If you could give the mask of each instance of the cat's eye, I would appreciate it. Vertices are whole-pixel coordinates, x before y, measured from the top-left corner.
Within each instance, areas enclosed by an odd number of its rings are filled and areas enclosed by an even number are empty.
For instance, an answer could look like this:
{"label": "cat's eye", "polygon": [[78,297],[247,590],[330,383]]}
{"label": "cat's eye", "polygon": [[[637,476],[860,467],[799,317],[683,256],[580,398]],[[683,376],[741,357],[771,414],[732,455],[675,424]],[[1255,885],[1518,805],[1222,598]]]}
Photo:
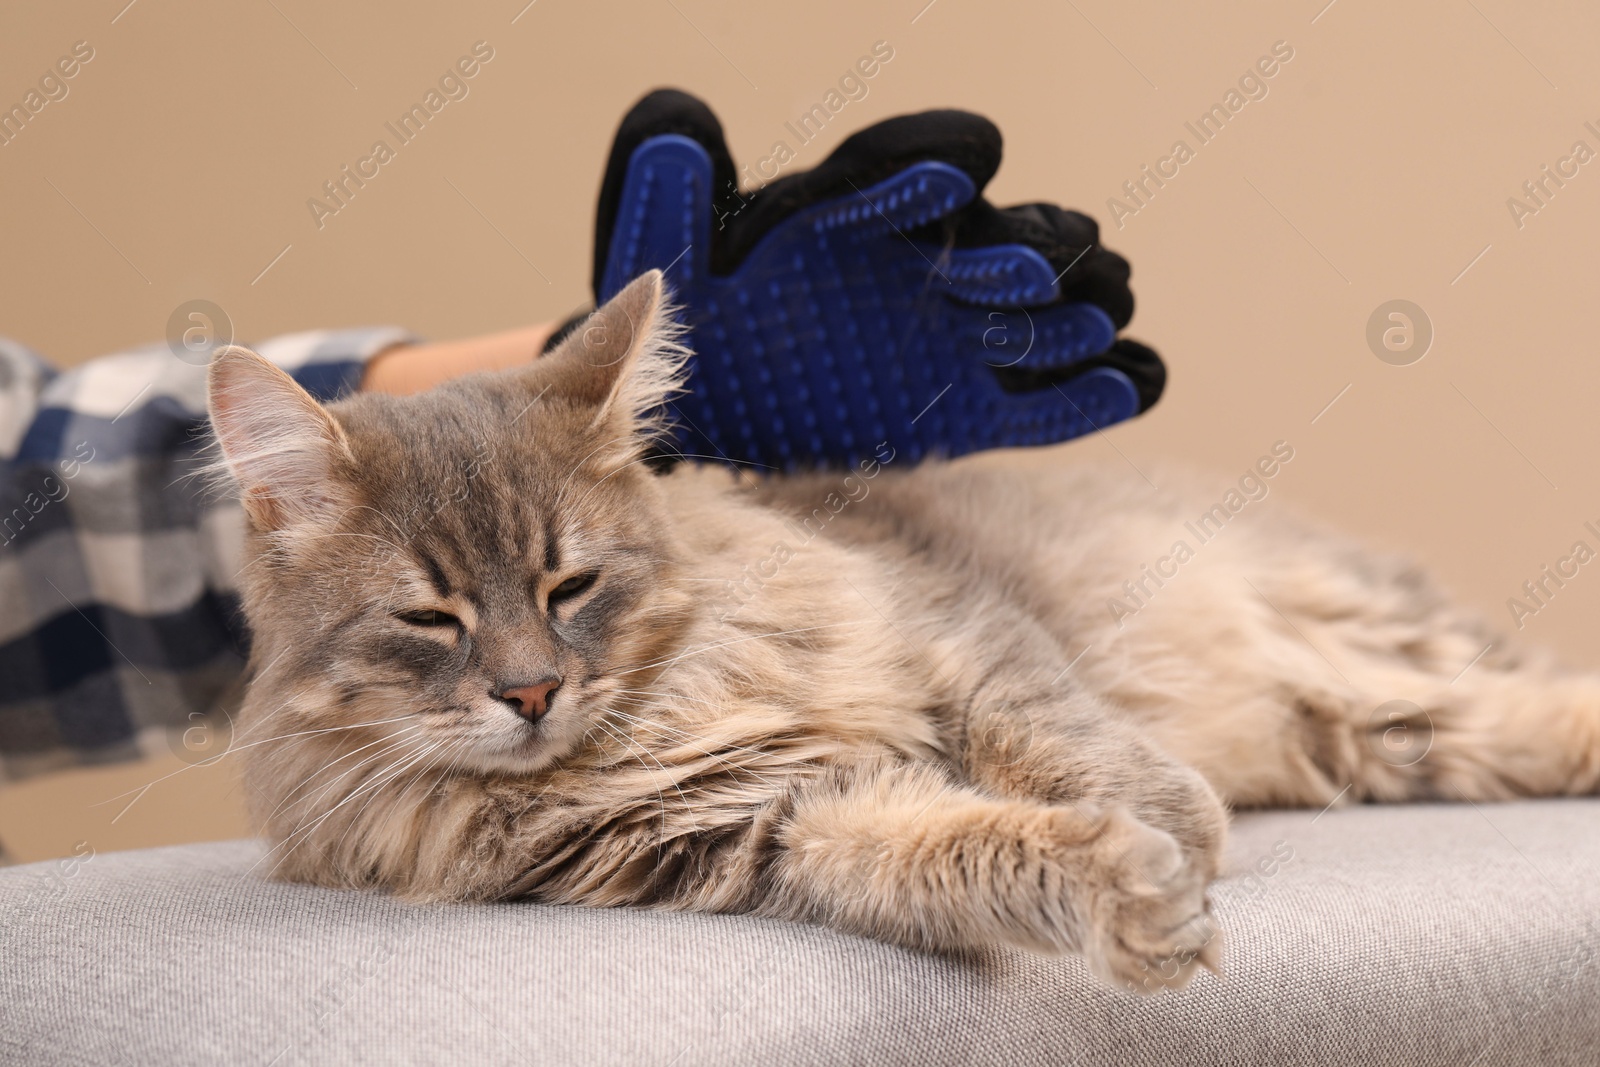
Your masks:
{"label": "cat's eye", "polygon": [[461,627],[460,620],[455,616],[445,612],[436,610],[421,610],[396,613],[396,618],[409,624],[421,627]]}
{"label": "cat's eye", "polygon": [[588,589],[597,580],[598,572],[592,571],[568,578],[550,590],[548,600],[552,603],[578,595]]}

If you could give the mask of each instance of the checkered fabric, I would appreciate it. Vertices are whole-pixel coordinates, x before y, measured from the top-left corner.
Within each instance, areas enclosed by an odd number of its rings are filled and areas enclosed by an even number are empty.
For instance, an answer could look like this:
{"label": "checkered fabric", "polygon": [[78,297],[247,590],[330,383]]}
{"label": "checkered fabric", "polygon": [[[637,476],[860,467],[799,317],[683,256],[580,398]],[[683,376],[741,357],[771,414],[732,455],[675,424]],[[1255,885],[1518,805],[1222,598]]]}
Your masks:
{"label": "checkered fabric", "polygon": [[[0,338],[0,739],[0,778],[15,778],[72,764],[125,760],[167,744],[170,731],[225,707],[235,697],[248,646],[235,590],[242,549],[243,513],[236,500],[198,477],[209,436],[206,420],[206,367],[178,358],[163,344],[105,357],[60,373],[23,345]],[[322,401],[356,388],[367,358],[410,337],[396,328],[303,332],[274,339],[256,348]]]}

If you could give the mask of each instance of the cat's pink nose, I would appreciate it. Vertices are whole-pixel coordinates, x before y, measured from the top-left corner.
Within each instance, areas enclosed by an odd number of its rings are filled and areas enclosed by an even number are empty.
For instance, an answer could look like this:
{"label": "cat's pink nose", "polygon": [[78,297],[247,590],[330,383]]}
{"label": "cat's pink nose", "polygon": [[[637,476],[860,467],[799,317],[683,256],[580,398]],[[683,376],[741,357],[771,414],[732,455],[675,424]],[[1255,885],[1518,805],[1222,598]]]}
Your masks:
{"label": "cat's pink nose", "polygon": [[496,698],[510,704],[516,712],[530,722],[535,722],[546,714],[553,694],[563,680],[557,676],[549,676],[536,682],[516,685],[504,688],[495,693]]}

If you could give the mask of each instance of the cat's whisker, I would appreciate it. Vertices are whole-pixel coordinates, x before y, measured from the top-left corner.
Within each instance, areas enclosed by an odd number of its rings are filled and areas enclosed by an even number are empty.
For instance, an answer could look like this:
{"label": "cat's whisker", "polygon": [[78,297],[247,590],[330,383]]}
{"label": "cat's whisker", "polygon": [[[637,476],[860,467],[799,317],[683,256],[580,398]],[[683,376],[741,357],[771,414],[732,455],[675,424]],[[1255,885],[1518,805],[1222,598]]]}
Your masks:
{"label": "cat's whisker", "polygon": [[[316,829],[351,802],[364,794],[372,794],[381,789],[438,746],[438,741],[404,758],[396,765],[378,772],[372,780],[358,787],[342,800],[309,824],[300,826],[269,852],[294,842],[268,873],[269,878],[292,855],[293,851],[310,838]],[[253,870],[268,857],[264,856],[249,870]]]}
{"label": "cat's whisker", "polygon": [[[690,816],[692,827],[698,829],[698,822],[694,818],[694,811],[678,780],[661,762],[654,752],[640,740],[630,737],[626,731],[618,729],[615,734],[626,744],[635,745],[656,764],[662,774],[668,778],[669,782],[679,794],[684,804],[685,810]],[[601,725],[609,730],[612,728],[602,720]]]}
{"label": "cat's whisker", "polygon": [[[610,737],[623,743],[625,750],[629,750],[630,757],[640,764],[647,774],[653,776],[648,765],[636,755],[632,754],[626,738],[601,720],[595,724]],[[667,817],[664,795],[659,786],[652,781],[652,785],[657,793],[660,806],[660,813],[657,845],[658,853],[664,841]],[[688,801],[684,797],[684,802],[687,808]]]}
{"label": "cat's whisker", "polygon": [[441,782],[448,782],[461,770],[464,763],[472,753],[472,746],[469,738],[459,738],[454,740],[454,756],[441,774]]}
{"label": "cat's whisker", "polygon": [[653,725],[618,711],[614,712],[636,728],[656,730],[660,740],[667,744],[686,749],[693,754],[726,766],[731,773],[741,773],[765,784],[772,784],[772,779],[751,767],[744,766],[707,749],[694,746],[689,739],[662,732]]}
{"label": "cat's whisker", "polygon": [[643,702],[642,698],[652,698],[662,709],[669,709],[674,702],[683,701],[700,705],[719,713],[728,711],[727,705],[683,692],[663,692],[644,687],[624,687],[618,693],[632,697]]}
{"label": "cat's whisker", "polygon": [[[437,773],[437,781],[448,781],[464,757],[469,754],[472,747],[466,737],[447,737],[443,743],[443,757],[449,757],[451,762],[442,769],[438,768],[438,760],[431,760],[418,771],[402,790],[403,795],[430,773]],[[379,832],[383,835],[389,834],[389,824],[395,821],[395,817],[407,810],[404,805],[393,805]]]}
{"label": "cat's whisker", "polygon": [[[297,746],[317,743],[318,734],[308,734],[304,736],[289,735],[281,738],[265,739],[244,747],[249,747],[281,740],[287,744]],[[383,733],[374,741],[355,750],[359,751],[373,744],[413,732],[420,727],[416,724],[410,724],[395,731]],[[317,767],[311,774],[316,775],[332,763]],[[381,720],[386,723],[392,721],[402,721],[413,716],[405,716],[395,720]],[[343,729],[353,729],[359,727],[351,726]],[[364,723],[357,725],[362,726],[372,725]]]}
{"label": "cat's whisker", "polygon": [[325,783],[315,796],[304,794],[294,800],[289,809],[300,809],[296,824],[296,831],[305,825],[305,820],[320,810],[320,805],[324,798],[338,788],[353,789],[370,780],[370,776],[382,773],[388,760],[398,754],[407,753],[421,738],[414,736],[397,742],[369,756],[342,774]]}
{"label": "cat's whisker", "polygon": [[[721,755],[708,747],[700,747],[694,743],[694,736],[672,736],[672,734],[658,734],[662,741],[673,744],[726,767],[732,774],[746,774],[764,785],[772,785],[779,780],[759,769]],[[806,760],[792,760],[782,757],[770,757],[773,761],[803,765]],[[751,752],[766,758],[766,753],[731,745],[731,749],[741,752]],[[634,724],[643,729],[653,729],[653,726]]]}
{"label": "cat's whisker", "polygon": [[272,558],[271,553],[263,552],[240,565],[235,571],[233,576],[236,583],[244,575],[253,568],[264,566],[270,563]]}
{"label": "cat's whisker", "polygon": [[402,581],[402,576],[397,574],[394,578],[387,593],[384,596],[383,601],[386,606],[392,608],[398,604],[399,600],[399,592]]}
{"label": "cat's whisker", "polygon": [[[397,814],[410,809],[407,804],[399,802],[405,800],[409,792],[425,775],[437,770],[436,764],[432,757],[441,751],[447,751],[454,740],[447,738],[434,745],[426,758],[419,761],[416,770],[407,782],[396,790],[396,803],[392,804],[378,831],[379,836],[387,833],[388,828]],[[374,793],[362,807],[350,819],[342,838],[348,837],[360,824],[362,817],[380,793]]]}
{"label": "cat's whisker", "polygon": [[252,741],[245,745],[230,747],[229,751],[238,751],[263,744],[295,738],[321,735],[398,722],[417,717],[415,712],[380,720],[366,720],[349,724],[305,730]]}
{"label": "cat's whisker", "polygon": [[[676,743],[706,757],[728,766],[732,770],[749,774],[762,782],[770,784],[773,780],[761,772],[728,759],[709,749],[696,747],[689,743],[698,740],[714,746],[719,743],[711,738],[644,720],[620,710],[614,710],[615,714],[637,726],[662,732],[669,741],[677,734]],[[721,746],[729,750],[740,751],[779,762],[800,764],[808,761],[794,759],[763,751],[729,743]]]}
{"label": "cat's whisker", "polygon": [[[301,788],[309,787],[316,778],[329,771],[332,767],[353,755],[386,741],[391,742],[378,752],[351,766],[350,770],[354,770],[372,759],[379,757],[394,747],[401,739],[417,734],[420,730],[420,725],[414,724],[392,734],[381,737],[317,767],[300,783],[294,789],[289,791],[285,798],[269,816],[268,820],[276,816]],[[336,780],[327,787],[331,789]]]}
{"label": "cat's whisker", "polygon": [[[89,806],[103,806],[125,797],[142,792],[181,773],[218,762],[227,756],[254,746],[284,739],[358,728],[376,723],[363,722],[349,725],[293,733],[251,742],[244,745],[231,744],[222,752],[216,755],[185,766],[161,776],[146,784],[94,803]],[[378,722],[391,722],[412,716],[408,715],[390,720],[379,720]]]}
{"label": "cat's whisker", "polygon": [[[389,743],[371,753],[324,784],[314,796],[310,795],[309,788],[318,776],[326,770],[326,766],[315,769],[292,790],[288,798],[294,806],[308,808],[307,816],[317,809],[317,804],[330,793],[342,786],[348,789],[358,789],[371,782],[373,775],[386,771],[385,761],[395,754],[411,751],[423,739],[419,731],[411,731],[406,734],[388,738]],[[301,789],[308,790],[296,798],[293,794]],[[297,827],[304,824],[303,818]]]}
{"label": "cat's whisker", "polygon": [[[640,720],[658,728],[669,729],[688,737],[732,750],[741,751],[784,762],[803,763],[810,761],[785,757],[769,750],[751,748],[728,741],[724,741],[655,720]],[[681,693],[665,693],[643,688],[629,688],[621,691],[620,696],[630,697],[640,704],[645,704],[637,697],[644,696],[653,698],[657,703],[648,706],[662,707],[670,700],[680,699],[700,704],[717,711],[723,711],[723,706],[704,699]]]}
{"label": "cat's whisker", "polygon": [[394,529],[397,535],[404,539],[408,539],[412,536],[398,524],[384,511],[369,504],[357,504],[347,510],[351,511],[366,510],[376,515]]}
{"label": "cat's whisker", "polygon": [[693,458],[710,460],[720,464],[732,467],[739,473],[744,473],[744,468],[753,467],[776,473],[782,473],[781,468],[770,465],[748,460],[738,460],[725,455],[712,456],[707,454],[680,452],[676,452],[671,454],[681,459]]}
{"label": "cat's whisker", "polygon": [[571,467],[568,475],[557,492],[556,496],[558,508],[563,508],[567,505],[566,494],[572,480],[588,461],[601,452],[614,447],[619,443],[628,441],[632,434],[622,433],[608,438],[594,448]]}

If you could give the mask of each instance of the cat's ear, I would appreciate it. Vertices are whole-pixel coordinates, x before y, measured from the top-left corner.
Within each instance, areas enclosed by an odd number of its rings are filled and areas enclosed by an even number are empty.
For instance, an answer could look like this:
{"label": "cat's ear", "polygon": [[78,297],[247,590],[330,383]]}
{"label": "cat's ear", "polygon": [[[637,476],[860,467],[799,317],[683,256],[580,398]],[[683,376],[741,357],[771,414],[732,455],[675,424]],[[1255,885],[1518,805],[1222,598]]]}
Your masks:
{"label": "cat's ear", "polygon": [[632,454],[668,429],[664,401],[682,389],[687,350],[679,341],[684,329],[676,322],[661,270],[651,270],[634,280],[575,329],[554,351],[534,364],[534,383],[543,390],[595,410],[591,426],[619,438],[619,448]]}
{"label": "cat's ear", "polygon": [[302,523],[331,521],[353,503],[341,471],[353,461],[343,430],[328,412],[285,372],[254,352],[236,345],[217,350],[209,371],[209,402],[212,424],[227,467],[238,481],[245,509],[261,528],[282,531]]}

